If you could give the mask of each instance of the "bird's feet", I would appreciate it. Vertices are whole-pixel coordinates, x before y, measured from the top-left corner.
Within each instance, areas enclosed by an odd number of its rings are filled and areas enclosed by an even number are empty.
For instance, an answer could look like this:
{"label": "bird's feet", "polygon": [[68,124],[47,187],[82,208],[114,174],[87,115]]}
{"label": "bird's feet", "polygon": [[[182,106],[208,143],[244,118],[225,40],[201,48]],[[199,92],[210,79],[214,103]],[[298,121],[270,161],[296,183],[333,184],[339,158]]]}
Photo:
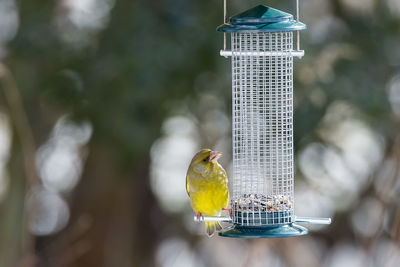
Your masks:
{"label": "bird's feet", "polygon": [[196,215],[196,217],[199,224],[201,221],[204,221],[204,215],[203,217],[202,213],[198,212]]}
{"label": "bird's feet", "polygon": [[228,211],[229,213],[229,215],[232,219],[232,209],[226,208],[222,208],[223,211]]}

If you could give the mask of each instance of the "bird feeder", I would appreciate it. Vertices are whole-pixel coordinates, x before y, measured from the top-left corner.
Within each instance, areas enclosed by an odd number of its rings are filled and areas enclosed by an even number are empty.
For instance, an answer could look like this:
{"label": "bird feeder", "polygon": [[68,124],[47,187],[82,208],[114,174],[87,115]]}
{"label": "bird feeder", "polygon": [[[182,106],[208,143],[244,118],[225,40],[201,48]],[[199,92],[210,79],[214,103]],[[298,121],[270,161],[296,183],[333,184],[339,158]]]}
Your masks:
{"label": "bird feeder", "polygon": [[[305,53],[299,49],[299,34],[297,38],[297,50],[293,50],[293,33],[305,29],[306,25],[294,19],[292,15],[264,5],[260,5],[230,18],[229,23],[224,19],[225,23],[216,29],[224,34],[224,50],[219,51],[223,57],[231,57],[232,71],[232,131],[233,153],[233,171],[230,180],[232,184],[231,201],[231,218],[211,217],[204,218],[205,221],[226,221],[234,224],[219,233],[220,236],[231,237],[264,238],[297,236],[307,234],[307,229],[294,223],[315,223],[330,224],[330,218],[320,218],[298,217],[294,215],[294,164],[293,141],[293,57],[301,58]],[[231,50],[226,50],[226,33],[231,34]]]}

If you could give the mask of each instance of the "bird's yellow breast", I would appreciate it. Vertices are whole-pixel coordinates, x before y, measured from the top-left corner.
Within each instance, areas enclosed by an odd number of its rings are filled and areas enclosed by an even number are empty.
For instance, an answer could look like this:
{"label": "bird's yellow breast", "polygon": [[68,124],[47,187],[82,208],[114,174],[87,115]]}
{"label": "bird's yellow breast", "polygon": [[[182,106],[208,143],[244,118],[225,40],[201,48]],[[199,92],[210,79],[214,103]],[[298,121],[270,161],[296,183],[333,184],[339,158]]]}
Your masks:
{"label": "bird's yellow breast", "polygon": [[199,212],[206,216],[216,216],[220,214],[222,208],[226,208],[228,204],[229,200],[229,196],[227,183],[227,179],[225,171],[221,167],[217,165],[218,167],[205,177],[195,175],[191,175],[188,172],[188,182],[190,190],[189,193],[192,207],[195,212]]}

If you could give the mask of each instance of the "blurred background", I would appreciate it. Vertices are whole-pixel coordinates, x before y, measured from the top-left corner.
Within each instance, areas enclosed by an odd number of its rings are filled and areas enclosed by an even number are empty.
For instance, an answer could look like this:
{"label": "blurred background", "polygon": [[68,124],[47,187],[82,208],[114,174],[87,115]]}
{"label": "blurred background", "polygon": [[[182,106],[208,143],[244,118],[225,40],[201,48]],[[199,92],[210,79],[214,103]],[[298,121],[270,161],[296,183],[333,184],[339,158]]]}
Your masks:
{"label": "blurred background", "polygon": [[[330,216],[334,220],[331,226],[312,226],[309,236],[271,240],[243,240],[204,236],[204,225],[193,223],[193,215],[184,186],[186,169],[194,153],[200,148],[210,147],[223,152],[222,164],[231,172],[231,60],[219,57],[223,36],[214,30],[222,21],[222,0],[160,0],[156,1],[80,0],[32,1],[0,0],[0,267],[61,266],[107,267],[112,266],[312,266],[400,266],[400,1],[396,0],[301,0],[301,20],[309,26],[302,34],[301,44],[307,53],[302,60],[295,59],[295,115],[296,173],[295,184],[296,214],[303,216]],[[228,14],[232,15],[262,3],[294,14],[295,0],[279,1],[228,0]]]}

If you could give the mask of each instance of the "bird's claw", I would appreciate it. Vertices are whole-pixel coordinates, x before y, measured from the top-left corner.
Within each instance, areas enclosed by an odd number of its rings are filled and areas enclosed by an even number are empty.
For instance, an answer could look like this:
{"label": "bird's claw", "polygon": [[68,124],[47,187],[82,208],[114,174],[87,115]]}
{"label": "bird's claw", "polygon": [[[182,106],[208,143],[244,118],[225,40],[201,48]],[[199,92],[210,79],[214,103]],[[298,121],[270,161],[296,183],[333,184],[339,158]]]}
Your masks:
{"label": "bird's claw", "polygon": [[198,212],[196,215],[196,217],[199,224],[201,221],[204,221],[204,215],[203,217],[202,213]]}

